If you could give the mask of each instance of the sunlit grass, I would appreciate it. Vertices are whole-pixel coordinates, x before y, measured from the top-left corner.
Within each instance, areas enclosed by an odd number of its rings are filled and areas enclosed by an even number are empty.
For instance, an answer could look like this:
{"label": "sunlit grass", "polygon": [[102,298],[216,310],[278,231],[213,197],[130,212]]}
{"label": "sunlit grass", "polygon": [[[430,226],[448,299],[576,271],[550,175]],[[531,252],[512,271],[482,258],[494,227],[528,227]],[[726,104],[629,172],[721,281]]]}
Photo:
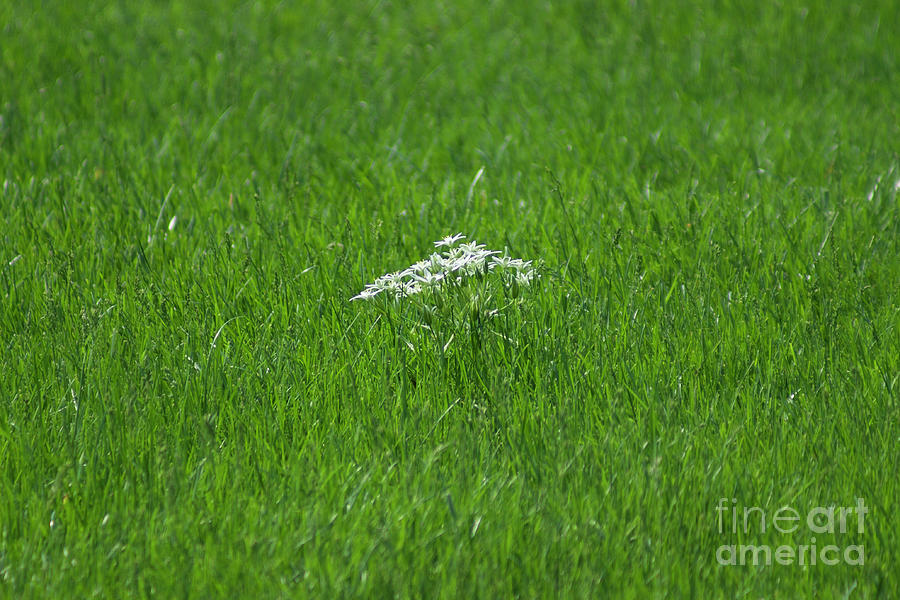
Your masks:
{"label": "sunlit grass", "polygon": [[[841,3],[818,6],[613,3],[302,4],[177,2],[73,5],[53,2],[0,6],[0,596],[19,597],[874,597],[897,597],[900,351],[900,218],[897,102],[900,11],[889,3]],[[864,534],[818,536],[817,544],[865,544],[865,565],[720,567],[714,558],[720,544],[784,542],[773,531],[738,539],[718,533],[716,507],[723,497],[765,509],[849,506],[862,497],[871,509]],[[433,242],[457,230],[487,245],[465,260]],[[417,291],[350,302],[363,291],[396,285],[386,272]],[[807,531],[786,541],[808,544]]]}

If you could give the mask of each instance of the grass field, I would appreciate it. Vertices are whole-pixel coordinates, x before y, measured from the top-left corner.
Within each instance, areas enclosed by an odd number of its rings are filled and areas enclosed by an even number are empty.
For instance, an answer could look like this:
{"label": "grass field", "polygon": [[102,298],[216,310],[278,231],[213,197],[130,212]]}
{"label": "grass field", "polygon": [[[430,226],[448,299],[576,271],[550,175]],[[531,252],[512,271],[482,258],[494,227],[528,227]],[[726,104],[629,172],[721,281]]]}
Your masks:
{"label": "grass field", "polygon": [[[437,597],[900,598],[900,7],[896,2],[471,2],[14,2],[0,4],[0,596],[10,598]],[[404,268],[435,250],[432,242],[455,232],[538,265],[538,278],[516,294],[501,285],[490,300],[500,312],[490,319],[466,302],[472,288],[446,289],[447,304],[432,320],[413,299],[348,301],[377,276]],[[805,564],[720,565],[731,546],[808,548]],[[828,507],[857,507],[844,531],[829,525]],[[801,515],[790,532],[776,516]]]}

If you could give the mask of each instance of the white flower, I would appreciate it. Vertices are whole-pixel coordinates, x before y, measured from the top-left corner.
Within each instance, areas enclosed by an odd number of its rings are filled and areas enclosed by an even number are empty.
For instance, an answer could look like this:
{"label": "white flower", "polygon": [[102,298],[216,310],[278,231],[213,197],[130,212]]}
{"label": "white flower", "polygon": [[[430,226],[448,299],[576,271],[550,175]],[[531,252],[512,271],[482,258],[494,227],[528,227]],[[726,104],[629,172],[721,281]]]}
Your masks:
{"label": "white flower", "polygon": [[420,275],[415,273],[412,277],[414,281],[425,287],[432,287],[438,284],[445,276],[443,272],[432,272],[426,271]]}
{"label": "white flower", "polygon": [[522,272],[529,268],[533,261],[524,261],[520,259],[512,258],[507,255],[503,256],[498,258],[496,257],[492,258],[492,264],[505,269],[512,268],[516,269],[517,272]]}
{"label": "white flower", "polygon": [[422,286],[417,283],[413,281],[405,282],[403,289],[403,293],[407,296],[418,294],[422,291]]}
{"label": "white flower", "polygon": [[459,249],[466,254],[477,254],[485,249],[485,244],[479,244],[473,240],[472,242],[464,243],[459,246]]}
{"label": "white flower", "polygon": [[519,271],[516,275],[515,279],[518,284],[526,286],[532,282],[535,277],[535,273],[532,269],[528,271]]}
{"label": "white flower", "polygon": [[379,287],[369,286],[368,287],[355,296],[349,299],[352,301],[359,300],[368,300],[378,295],[384,289]]}
{"label": "white flower", "polygon": [[426,271],[430,269],[431,264],[430,260],[423,260],[415,263],[405,270],[400,273],[405,276],[410,276],[416,273],[421,273]]}
{"label": "white flower", "polygon": [[373,285],[380,288],[387,289],[392,289],[402,282],[402,278],[405,276],[401,273],[389,273],[384,275],[383,275],[376,279]]}
{"label": "white flower", "polygon": [[437,253],[434,253],[429,257],[428,270],[434,273],[438,273],[442,271],[451,265],[444,257]]}
{"label": "white flower", "polygon": [[471,264],[471,258],[463,256],[455,258],[449,261],[449,271],[454,272],[465,269],[467,265]]}
{"label": "white flower", "polygon": [[463,243],[456,247],[452,245],[465,237],[462,233],[446,237],[434,243],[436,247],[445,247],[443,254],[436,252],[400,271],[385,274],[377,278],[351,300],[369,300],[386,291],[395,299],[399,300],[432,289],[429,299],[439,303],[442,299],[439,295],[454,294],[465,286],[467,279],[477,276],[480,282],[497,268],[501,270],[514,269],[515,273],[503,279],[507,284],[513,281],[521,285],[528,285],[537,275],[531,267],[532,262],[513,258],[494,250],[488,250],[485,246],[474,241]]}
{"label": "white flower", "polygon": [[434,242],[435,247],[439,247],[443,246],[448,247],[452,246],[460,240],[465,238],[466,236],[460,233],[458,234],[447,236],[440,240]]}
{"label": "white flower", "polygon": [[514,259],[506,255],[500,257],[496,257],[492,258],[492,264],[493,264],[502,268],[511,268],[515,266],[517,259]]}

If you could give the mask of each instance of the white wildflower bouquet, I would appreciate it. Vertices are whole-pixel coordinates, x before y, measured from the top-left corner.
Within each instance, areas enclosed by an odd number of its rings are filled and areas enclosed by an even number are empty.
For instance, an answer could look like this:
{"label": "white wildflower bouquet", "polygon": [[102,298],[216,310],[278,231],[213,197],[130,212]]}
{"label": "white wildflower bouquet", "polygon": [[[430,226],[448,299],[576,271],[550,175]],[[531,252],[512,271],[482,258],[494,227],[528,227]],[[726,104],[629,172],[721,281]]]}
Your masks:
{"label": "white wildflower bouquet", "polygon": [[456,332],[462,329],[471,331],[503,313],[506,309],[523,301],[523,290],[529,287],[539,275],[534,261],[510,257],[508,253],[489,249],[475,241],[464,242],[464,234],[455,234],[434,242],[437,251],[403,270],[382,275],[349,300],[354,301],[372,301],[384,308],[402,303],[413,308],[420,326],[437,334],[438,328],[450,336],[442,346],[445,351]]}

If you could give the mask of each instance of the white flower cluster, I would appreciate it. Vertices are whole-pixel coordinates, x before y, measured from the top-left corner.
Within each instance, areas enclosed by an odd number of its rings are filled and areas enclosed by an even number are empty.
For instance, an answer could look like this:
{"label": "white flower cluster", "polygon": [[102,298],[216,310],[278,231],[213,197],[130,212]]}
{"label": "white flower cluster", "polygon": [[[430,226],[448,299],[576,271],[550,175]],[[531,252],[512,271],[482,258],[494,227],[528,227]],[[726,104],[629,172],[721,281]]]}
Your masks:
{"label": "white flower cluster", "polygon": [[509,281],[521,286],[529,285],[537,276],[531,262],[510,257],[497,251],[486,249],[485,245],[474,241],[456,244],[466,237],[460,233],[434,242],[436,248],[447,248],[441,254],[437,252],[401,271],[385,274],[378,278],[350,300],[369,300],[384,292],[398,299],[418,294],[427,291],[435,291],[447,286],[460,286],[468,277],[485,276],[494,271],[507,273]]}

